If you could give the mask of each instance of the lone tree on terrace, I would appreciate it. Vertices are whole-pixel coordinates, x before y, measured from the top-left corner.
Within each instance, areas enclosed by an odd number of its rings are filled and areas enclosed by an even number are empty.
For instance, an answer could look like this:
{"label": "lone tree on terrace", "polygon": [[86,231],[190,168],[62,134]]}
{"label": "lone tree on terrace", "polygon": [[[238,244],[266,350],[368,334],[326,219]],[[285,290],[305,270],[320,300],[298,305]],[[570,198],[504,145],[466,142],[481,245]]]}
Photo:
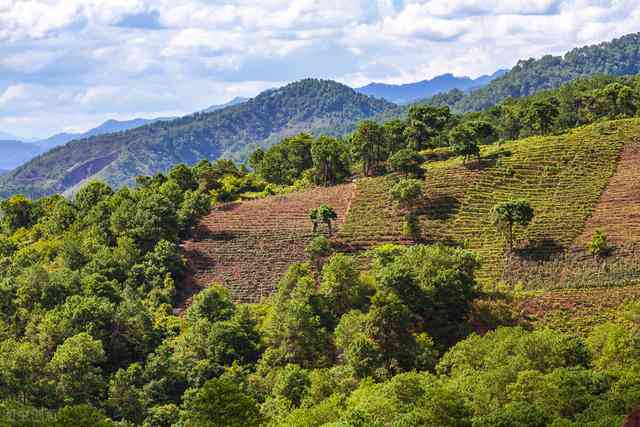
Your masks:
{"label": "lone tree on terrace", "polygon": [[527,200],[511,200],[495,205],[492,210],[492,214],[496,227],[500,230],[506,233],[509,245],[509,251],[513,251],[513,228],[514,224],[526,226],[530,223],[534,216],[534,211],[530,204]]}
{"label": "lone tree on terrace", "polygon": [[312,209],[309,213],[309,217],[313,225],[313,232],[316,233],[317,231],[318,225],[323,223],[327,226],[329,235],[330,237],[332,234],[332,221],[337,219],[337,215],[335,211],[329,205],[323,204],[316,208]]}
{"label": "lone tree on terrace", "polygon": [[406,236],[411,238],[415,241],[420,240],[421,232],[419,218],[416,211],[418,203],[423,197],[423,182],[416,179],[402,179],[390,189],[390,196],[400,209],[405,211],[405,222],[403,227],[403,231]]}

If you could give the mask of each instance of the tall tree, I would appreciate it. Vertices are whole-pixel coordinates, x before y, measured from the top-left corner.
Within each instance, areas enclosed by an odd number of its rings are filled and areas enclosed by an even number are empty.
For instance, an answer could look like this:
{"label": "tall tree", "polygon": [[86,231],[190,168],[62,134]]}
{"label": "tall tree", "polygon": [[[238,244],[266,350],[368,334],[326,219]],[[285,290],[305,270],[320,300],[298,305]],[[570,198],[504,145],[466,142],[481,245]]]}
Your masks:
{"label": "tall tree", "polygon": [[404,134],[407,141],[410,146],[417,151],[434,146],[433,141],[436,136],[444,130],[451,118],[451,114],[448,107],[437,107],[425,105],[414,105],[409,109],[407,122]]}
{"label": "tall tree", "polygon": [[362,172],[364,176],[372,176],[377,174],[381,163],[385,161],[388,155],[386,144],[386,137],[384,128],[374,121],[368,120],[364,120],[358,127],[352,139],[354,150],[356,157],[362,161]]}

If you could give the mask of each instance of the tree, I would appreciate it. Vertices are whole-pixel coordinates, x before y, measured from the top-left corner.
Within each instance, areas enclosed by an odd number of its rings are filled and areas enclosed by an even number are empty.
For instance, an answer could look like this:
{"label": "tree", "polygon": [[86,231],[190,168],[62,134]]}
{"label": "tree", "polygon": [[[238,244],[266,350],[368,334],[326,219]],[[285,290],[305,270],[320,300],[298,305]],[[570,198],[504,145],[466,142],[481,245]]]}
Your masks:
{"label": "tree", "polygon": [[606,235],[602,229],[597,229],[594,234],[591,240],[586,246],[587,251],[593,256],[603,257],[607,255],[611,249],[608,244]]}
{"label": "tree", "polygon": [[469,139],[465,138],[465,139],[460,140],[452,145],[453,151],[457,156],[463,156],[463,164],[465,164],[471,157],[475,157],[479,163],[480,159],[480,148],[476,141]]}
{"label": "tree", "polygon": [[81,213],[85,214],[101,201],[105,200],[113,195],[113,190],[105,183],[98,181],[94,181],[85,185],[79,190],[75,196],[74,203]]}
{"label": "tree", "polygon": [[479,120],[474,120],[459,125],[453,128],[449,133],[449,141],[455,154],[460,156],[464,156],[464,164],[470,157],[475,157],[480,161],[480,144],[487,144],[495,141],[497,137],[497,132],[494,126],[487,122]]}
{"label": "tree", "polygon": [[534,211],[529,202],[525,200],[511,200],[495,205],[492,210],[492,214],[496,227],[506,231],[510,253],[513,249],[513,226],[516,225],[526,226],[530,223],[534,216]]}
{"label": "tree", "polygon": [[405,220],[403,226],[404,235],[416,241],[420,239],[421,235],[421,230],[420,221],[416,211],[417,206],[419,202],[423,197],[423,182],[416,179],[403,179],[396,183],[390,190],[390,196],[392,200],[396,202],[397,206],[401,209],[405,211]]}
{"label": "tree", "polygon": [[546,136],[551,130],[559,113],[558,105],[556,100],[552,98],[544,101],[536,101],[529,105],[528,108],[525,119],[531,129],[535,132]]}
{"label": "tree", "polygon": [[389,194],[391,198],[401,209],[410,210],[414,208],[423,197],[423,183],[421,180],[413,179],[402,179],[395,184],[391,189]]}
{"label": "tree", "polygon": [[33,215],[33,203],[26,197],[22,195],[15,195],[0,202],[0,210],[2,214],[2,224],[9,233],[15,232],[18,228],[31,226],[34,220]]}
{"label": "tree", "polygon": [[49,370],[56,380],[58,395],[65,403],[74,404],[79,404],[99,401],[106,385],[102,377],[99,365],[105,361],[106,357],[101,341],[93,339],[88,333],[80,333],[66,340],[59,346],[48,365]]}
{"label": "tree", "polygon": [[362,173],[366,176],[372,176],[378,173],[379,166],[387,158],[388,154],[386,146],[386,137],[384,128],[377,123],[371,120],[365,120],[360,123],[352,139],[355,154],[362,162]]}
{"label": "tree", "polygon": [[327,257],[331,255],[332,251],[331,242],[325,236],[321,235],[315,237],[305,248],[305,252],[316,269],[316,273],[319,279],[322,268],[322,260]]}
{"label": "tree", "polygon": [[334,185],[342,181],[348,175],[348,164],[345,157],[345,150],[342,143],[336,138],[325,136],[321,136],[312,143],[311,148],[311,154],[313,162],[316,183],[325,186]]}
{"label": "tree", "polygon": [[[286,138],[279,143],[272,146],[263,154],[261,159],[257,164],[255,170],[260,176],[268,182],[280,185],[291,185],[302,176],[303,172],[313,167],[311,148],[314,139],[309,134],[301,133],[301,134]],[[257,162],[257,158],[253,160]]]}
{"label": "tree", "polygon": [[337,215],[335,211],[329,205],[323,204],[316,208],[312,209],[309,213],[309,217],[313,225],[313,233],[317,232],[317,228],[319,224],[324,224],[327,226],[329,235],[330,237],[332,234],[332,221],[337,219]]}
{"label": "tree", "polygon": [[383,126],[385,132],[387,143],[387,148],[389,153],[392,154],[406,147],[406,140],[404,135],[405,127],[406,127],[404,122],[398,119],[396,119],[385,122]]}
{"label": "tree", "polygon": [[200,389],[186,391],[180,417],[181,423],[186,427],[250,427],[260,425],[261,419],[257,404],[254,399],[243,392],[238,385],[227,379],[211,379]]}
{"label": "tree", "polygon": [[425,105],[414,105],[409,109],[407,122],[404,135],[410,147],[417,151],[434,146],[433,140],[438,134],[444,130],[451,118],[451,114],[448,107],[437,107]]}
{"label": "tree", "polygon": [[421,165],[424,160],[418,152],[414,150],[405,148],[406,149],[401,149],[393,154],[388,158],[389,169],[395,172],[403,174],[405,177],[412,176],[418,176],[423,172]]}
{"label": "tree", "polygon": [[365,302],[367,291],[360,280],[358,271],[354,261],[351,257],[341,254],[335,254],[329,259],[322,272],[322,280],[319,288],[319,292],[327,311],[331,313],[335,323],[343,314],[352,309],[361,308]]}
{"label": "tree", "polygon": [[200,319],[206,319],[211,322],[215,322],[219,321],[228,320],[233,316],[234,310],[234,306],[230,298],[228,290],[222,286],[214,284],[201,291],[195,296],[192,304],[189,308],[186,314],[186,318],[189,322],[194,323]]}

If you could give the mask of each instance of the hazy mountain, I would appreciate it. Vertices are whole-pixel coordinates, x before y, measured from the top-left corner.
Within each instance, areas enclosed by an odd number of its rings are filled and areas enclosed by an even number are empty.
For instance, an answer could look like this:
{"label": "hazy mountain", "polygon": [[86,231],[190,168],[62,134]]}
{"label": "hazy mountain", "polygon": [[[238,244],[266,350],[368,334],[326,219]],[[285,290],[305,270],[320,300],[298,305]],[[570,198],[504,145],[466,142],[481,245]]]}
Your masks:
{"label": "hazy mountain", "polygon": [[499,70],[491,75],[486,75],[473,79],[466,77],[457,77],[449,73],[438,76],[432,79],[413,83],[396,85],[379,83],[372,83],[364,87],[356,88],[356,91],[367,95],[385,99],[398,104],[405,104],[414,101],[430,97],[436,94],[449,91],[453,89],[458,89],[463,91],[478,88],[487,84],[496,78],[505,74],[508,70]]}
{"label": "hazy mountain", "polygon": [[508,98],[515,98],[527,96],[542,90],[557,88],[565,82],[581,77],[599,74],[618,75],[632,75],[640,73],[640,33],[634,33],[611,41],[589,46],[574,49],[562,56],[547,55],[539,59],[533,59],[521,60],[507,73],[479,89],[466,93],[456,90],[434,96],[429,102],[440,105],[447,105],[457,112],[479,111],[499,103]]}
{"label": "hazy mountain", "polygon": [[60,133],[45,139],[36,141],[35,143],[45,148],[49,149],[66,143],[73,140],[79,139],[83,139],[99,135],[123,131],[142,126],[158,121],[167,120],[171,120],[174,118],[165,118],[149,119],[137,118],[130,120],[123,121],[113,120],[109,120],[94,128],[84,133]]}
{"label": "hazy mountain", "polygon": [[192,164],[203,159],[215,160],[221,157],[240,157],[259,145],[266,146],[286,136],[301,132],[343,134],[353,129],[357,122],[395,107],[392,103],[363,95],[344,85],[331,81],[307,79],[276,89],[269,90],[243,103],[209,113],[197,113],[168,122],[157,122],[122,132],[100,135],[85,139],[72,141],[37,157],[0,179],[0,194],[5,195],[20,192],[35,196],[68,191],[88,180],[99,178],[114,186],[132,183],[136,175],[150,175],[165,171],[177,163]]}
{"label": "hazy mountain", "polygon": [[11,170],[17,167],[45,151],[42,147],[34,144],[15,140],[0,140],[0,170]]}
{"label": "hazy mountain", "polygon": [[23,138],[13,135],[12,134],[0,131],[0,141],[21,141]]}
{"label": "hazy mountain", "polygon": [[225,108],[243,103],[249,100],[249,98],[241,97],[235,97],[230,101],[226,103],[218,105],[213,105],[202,111],[203,113],[207,113],[217,111]]}

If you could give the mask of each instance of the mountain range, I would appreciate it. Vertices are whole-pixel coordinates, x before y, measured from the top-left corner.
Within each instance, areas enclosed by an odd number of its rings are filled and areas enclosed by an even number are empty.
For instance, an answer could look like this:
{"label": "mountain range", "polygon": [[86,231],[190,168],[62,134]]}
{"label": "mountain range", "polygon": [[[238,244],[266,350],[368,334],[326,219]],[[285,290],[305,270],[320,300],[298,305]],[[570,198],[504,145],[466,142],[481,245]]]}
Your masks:
{"label": "mountain range", "polygon": [[[136,175],[150,175],[167,170],[177,163],[191,164],[203,159],[213,160],[223,157],[242,161],[257,147],[266,147],[286,136],[303,131],[318,134],[343,135],[354,129],[358,121],[367,118],[388,119],[405,115],[409,105],[400,106],[383,98],[408,99],[428,90],[440,90],[448,84],[467,85],[418,101],[448,106],[456,112],[478,111],[497,104],[510,97],[522,97],[542,90],[554,88],[569,80],[596,74],[626,75],[640,73],[640,32],[604,43],[575,49],[562,56],[545,56],[539,59],[520,60],[512,70],[473,80],[446,75],[427,81],[406,85],[371,85],[355,90],[334,81],[310,79],[295,82],[281,88],[268,90],[251,99],[234,99],[228,104],[209,107],[204,111],[168,121],[138,119],[126,122],[111,121],[98,128],[111,134],[94,130],[74,136],[74,140],[40,155],[0,178],[0,196],[22,192],[33,197],[55,193],[69,193],[87,180],[100,179],[115,187],[133,183]],[[364,89],[374,96],[363,94]],[[59,140],[48,142],[55,145]]]}
{"label": "mountain range", "polygon": [[443,92],[447,92],[454,89],[465,91],[479,88],[502,76],[508,72],[508,70],[501,69],[490,75],[484,75],[475,79],[467,77],[457,77],[450,73],[441,75],[429,80],[425,80],[413,83],[396,85],[380,83],[372,83],[356,89],[360,93],[379,98],[398,104],[405,104],[430,97]]}
{"label": "mountain range", "polygon": [[21,192],[33,197],[55,193],[73,192],[74,188],[90,179],[101,179],[114,186],[133,183],[136,175],[152,175],[166,170],[177,163],[192,164],[202,159],[214,160],[223,157],[240,159],[257,146],[266,146],[286,136],[304,131],[314,133],[341,135],[353,129],[358,121],[378,115],[397,106],[393,103],[361,94],[346,86],[330,80],[307,79],[276,89],[268,90],[245,102],[208,113],[197,113],[168,122],[159,121],[122,132],[95,136],[80,140],[75,140],[50,150],[4,176],[0,182],[0,193],[4,195]]}

